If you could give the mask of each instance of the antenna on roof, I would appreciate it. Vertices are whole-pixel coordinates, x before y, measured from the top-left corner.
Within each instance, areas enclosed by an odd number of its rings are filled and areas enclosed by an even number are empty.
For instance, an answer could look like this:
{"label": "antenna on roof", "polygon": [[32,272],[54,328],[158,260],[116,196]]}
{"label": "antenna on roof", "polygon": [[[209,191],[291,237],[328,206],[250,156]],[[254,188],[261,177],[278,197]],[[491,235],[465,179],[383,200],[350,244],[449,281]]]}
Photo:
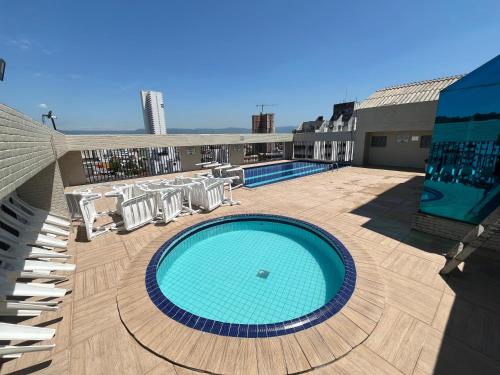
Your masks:
{"label": "antenna on roof", "polygon": [[261,107],[260,115],[261,114],[262,116],[264,108],[265,107],[276,106],[276,104],[257,104],[256,107]]}

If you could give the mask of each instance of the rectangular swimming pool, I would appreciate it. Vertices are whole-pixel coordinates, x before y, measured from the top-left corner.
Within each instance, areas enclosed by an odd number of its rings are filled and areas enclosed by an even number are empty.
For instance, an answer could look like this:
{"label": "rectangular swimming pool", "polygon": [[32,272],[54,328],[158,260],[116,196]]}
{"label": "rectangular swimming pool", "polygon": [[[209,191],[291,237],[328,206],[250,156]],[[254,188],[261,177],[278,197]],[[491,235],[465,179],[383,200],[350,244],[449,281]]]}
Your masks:
{"label": "rectangular swimming pool", "polygon": [[306,161],[293,161],[291,162],[287,162],[261,166],[245,168],[245,186],[251,188],[295,178],[322,172],[327,171],[332,169],[332,164],[330,163]]}

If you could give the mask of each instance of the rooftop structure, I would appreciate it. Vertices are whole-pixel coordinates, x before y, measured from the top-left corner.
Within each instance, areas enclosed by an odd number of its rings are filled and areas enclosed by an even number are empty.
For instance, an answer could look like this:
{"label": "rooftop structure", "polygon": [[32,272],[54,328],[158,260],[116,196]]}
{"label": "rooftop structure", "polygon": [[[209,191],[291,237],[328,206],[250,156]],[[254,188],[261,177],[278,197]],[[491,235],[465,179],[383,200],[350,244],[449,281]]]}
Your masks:
{"label": "rooftop structure", "polygon": [[445,77],[399,85],[391,86],[378,90],[371,95],[359,104],[358,109],[374,108],[376,107],[396,105],[415,103],[438,101],[440,91],[462,78],[465,75],[454,75],[456,76]]}
{"label": "rooftop structure", "polygon": [[[0,105],[0,136],[3,142],[0,164],[0,231],[1,269],[0,286],[8,301],[1,304],[0,333],[5,341],[0,347],[4,354],[37,347],[44,350],[2,362],[0,373],[106,373],[315,374],[358,373],[429,374],[466,373],[496,374],[500,372],[499,266],[500,218],[492,224],[479,215],[468,221],[439,212],[461,197],[454,216],[474,198],[497,202],[492,213],[498,213],[500,151],[497,137],[498,82],[485,82],[499,72],[498,58],[446,90],[436,116],[436,100],[362,108],[356,112],[356,130],[343,130],[345,108],[338,108],[338,131],[287,134],[88,136],[65,136],[4,105]],[[279,143],[284,147],[280,159],[292,159],[289,146],[306,142],[331,142],[333,155],[319,155],[326,160],[262,163],[249,171],[254,188],[231,189],[232,181],[212,176],[246,177],[246,170],[213,160],[223,154],[223,163],[244,160],[246,144]],[[353,155],[339,149],[343,143],[369,150],[366,160],[404,160],[411,146],[424,145],[421,134],[432,135],[433,128],[426,128],[431,111],[437,125],[431,147],[436,151],[426,171],[349,166],[341,168],[340,154],[349,165]],[[240,249],[237,239],[223,243],[203,229],[216,227],[221,222],[234,223],[236,214],[244,223],[256,216],[269,218],[262,237],[252,235]],[[189,278],[196,268],[197,286],[189,285],[196,298],[192,299],[181,283],[173,290],[159,282],[162,265],[174,264],[195,245],[205,255],[213,250],[223,257],[210,259],[210,269],[191,252],[191,261],[176,270],[178,276]],[[47,255],[47,243],[58,244],[51,256],[71,255],[77,272],[53,283],[54,272],[30,273],[33,267],[48,267],[53,261],[34,262],[30,259],[37,251]],[[236,300],[250,320],[257,303],[246,303],[257,293],[265,298],[256,298],[280,318],[241,322],[239,312],[220,308]],[[310,287],[335,297],[307,302],[308,311],[282,311],[279,302],[298,289],[302,294],[290,296],[294,304],[306,297]],[[151,165],[151,154],[179,161],[179,172],[153,177],[159,171]],[[280,276],[283,281],[294,267],[300,267],[299,275],[290,273],[290,281],[300,283],[300,288],[273,286],[280,296],[265,295],[266,286]],[[48,298],[25,295],[30,311],[18,310],[20,291],[35,290],[53,295],[62,290],[69,293]],[[267,235],[280,220],[287,225],[285,242],[269,243]],[[87,169],[100,178],[97,184],[75,183],[75,172]],[[229,271],[246,279],[224,289],[206,281],[208,277],[224,284]],[[466,132],[465,144],[440,154],[440,141],[452,143]],[[296,228],[306,229],[311,253],[288,254],[303,250]],[[231,291],[207,306],[203,287],[209,283],[209,292]],[[464,100],[463,95],[487,97],[487,113],[476,109],[481,100]],[[67,222],[70,230],[56,233],[46,220]],[[423,202],[435,202],[433,215],[419,212]],[[322,274],[339,272],[335,289]],[[466,248],[476,250],[468,259],[457,258]],[[49,334],[32,338],[23,337],[28,331]],[[243,246],[246,267],[237,267]],[[182,301],[197,302],[194,313]],[[475,194],[459,191],[464,188],[483,189]],[[443,276],[442,272],[450,263],[454,272]],[[230,322],[203,315],[229,316]],[[167,147],[175,148],[175,155],[163,155]],[[34,285],[21,284],[26,277],[33,277]],[[390,149],[391,157],[372,149]],[[20,200],[34,207],[20,210]],[[183,242],[186,247],[176,254],[174,248]],[[468,111],[456,113],[456,102]],[[35,306],[45,309],[31,318]],[[326,244],[329,252],[314,251]],[[306,276],[316,266],[314,278]],[[280,257],[271,257],[274,251],[282,252]],[[222,244],[231,251],[219,252]],[[36,284],[49,282],[54,288]]]}
{"label": "rooftop structure", "polygon": [[429,80],[388,87],[376,91],[356,107],[356,129],[354,142],[357,146],[354,151],[354,162],[359,165],[365,165],[407,168],[423,169],[428,155],[439,95],[440,91],[459,80],[462,75]]}
{"label": "rooftop structure", "polygon": [[153,91],[141,91],[141,101],[143,113],[144,121],[145,133],[148,134],[163,135],[167,134],[166,125],[164,106],[163,95],[161,92]]}

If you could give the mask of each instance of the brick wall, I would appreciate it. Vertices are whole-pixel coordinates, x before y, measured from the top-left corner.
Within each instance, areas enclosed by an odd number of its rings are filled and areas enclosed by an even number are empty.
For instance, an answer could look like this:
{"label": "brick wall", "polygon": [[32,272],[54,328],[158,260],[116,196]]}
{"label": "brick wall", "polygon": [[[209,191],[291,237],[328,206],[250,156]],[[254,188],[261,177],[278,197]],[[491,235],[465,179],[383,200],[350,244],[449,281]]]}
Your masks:
{"label": "brick wall", "polygon": [[61,214],[67,213],[67,208],[63,193],[62,182],[57,162],[57,158],[66,152],[65,138],[63,134],[52,130],[17,111],[0,103],[0,199],[17,190],[20,196],[29,203],[40,208],[53,210]]}
{"label": "brick wall", "polygon": [[[461,240],[473,227],[473,225],[430,215],[419,212],[414,215],[412,221],[412,228],[419,231],[435,235],[441,237],[454,240]],[[483,244],[483,246],[489,249],[500,251],[500,234],[496,234]]]}

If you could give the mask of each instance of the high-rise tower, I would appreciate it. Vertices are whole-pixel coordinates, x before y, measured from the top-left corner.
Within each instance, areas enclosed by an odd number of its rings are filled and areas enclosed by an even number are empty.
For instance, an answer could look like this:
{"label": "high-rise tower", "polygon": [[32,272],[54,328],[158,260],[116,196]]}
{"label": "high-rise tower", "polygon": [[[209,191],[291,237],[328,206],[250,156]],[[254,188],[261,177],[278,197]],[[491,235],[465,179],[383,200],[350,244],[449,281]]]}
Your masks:
{"label": "high-rise tower", "polygon": [[164,135],[167,134],[165,117],[163,96],[161,92],[153,91],[146,91],[142,90],[141,93],[141,101],[144,119],[145,133],[148,134]]}

